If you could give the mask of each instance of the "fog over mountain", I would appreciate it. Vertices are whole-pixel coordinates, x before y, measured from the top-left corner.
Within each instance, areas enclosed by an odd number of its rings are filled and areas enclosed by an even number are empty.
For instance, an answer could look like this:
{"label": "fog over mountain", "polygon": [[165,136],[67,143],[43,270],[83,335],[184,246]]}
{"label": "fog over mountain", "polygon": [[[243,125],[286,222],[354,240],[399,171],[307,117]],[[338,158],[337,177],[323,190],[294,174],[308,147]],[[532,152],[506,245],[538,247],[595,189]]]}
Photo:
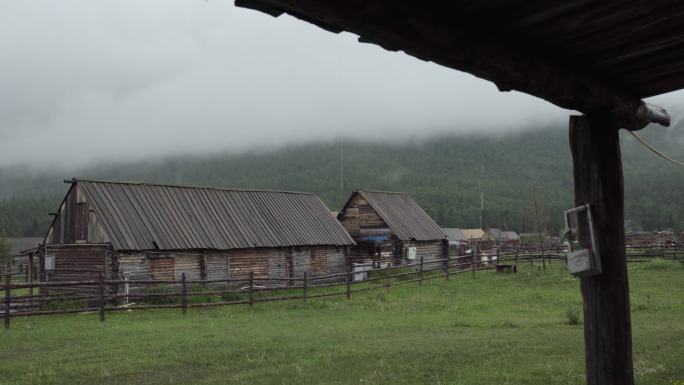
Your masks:
{"label": "fog over mountain", "polygon": [[[234,7],[231,0],[88,1],[62,0],[58,2],[24,0],[0,2],[0,166],[23,163],[42,167],[74,167],[98,161],[122,161],[180,154],[201,154],[264,148],[343,137],[379,141],[426,138],[434,134],[478,131],[500,133],[538,125],[565,124],[568,112],[535,98],[519,93],[500,93],[493,84],[435,64],[423,62],[402,53],[388,52],[377,46],[358,43],[354,35],[346,33],[336,35],[285,16],[275,19],[260,13]],[[681,93],[664,97],[667,102],[683,99]]]}

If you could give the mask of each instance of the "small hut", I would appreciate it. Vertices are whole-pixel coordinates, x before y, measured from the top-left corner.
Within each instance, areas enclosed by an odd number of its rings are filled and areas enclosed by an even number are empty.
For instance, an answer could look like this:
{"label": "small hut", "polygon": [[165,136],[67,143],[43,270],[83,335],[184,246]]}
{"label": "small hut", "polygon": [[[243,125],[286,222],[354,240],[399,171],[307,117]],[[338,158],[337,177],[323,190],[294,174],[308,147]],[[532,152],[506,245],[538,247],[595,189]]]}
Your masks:
{"label": "small hut", "polygon": [[416,262],[422,258],[427,262],[445,258],[448,252],[447,236],[438,225],[407,193],[359,190],[352,194],[338,215],[340,221],[357,243],[351,250],[349,257],[353,262],[371,264],[377,267],[389,264],[398,265]]}

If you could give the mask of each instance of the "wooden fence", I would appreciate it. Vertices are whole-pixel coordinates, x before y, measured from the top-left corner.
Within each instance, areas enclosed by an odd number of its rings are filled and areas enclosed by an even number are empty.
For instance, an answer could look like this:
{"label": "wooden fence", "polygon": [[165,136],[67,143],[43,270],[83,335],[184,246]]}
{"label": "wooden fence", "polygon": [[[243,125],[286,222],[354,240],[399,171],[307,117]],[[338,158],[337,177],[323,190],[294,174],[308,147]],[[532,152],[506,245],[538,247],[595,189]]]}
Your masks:
{"label": "wooden fence", "polygon": [[[105,321],[107,312],[135,309],[178,308],[185,314],[188,308],[236,305],[250,305],[261,302],[297,300],[306,301],[313,298],[341,296],[351,299],[352,294],[412,283],[420,285],[423,281],[467,273],[474,274],[478,271],[491,269],[516,272],[518,264],[524,263],[545,265],[554,261],[565,261],[565,250],[536,250],[511,249],[479,254],[427,261],[422,260],[405,265],[380,268],[366,268],[362,273],[348,268],[346,272],[321,276],[311,277],[305,272],[302,278],[256,279],[252,272],[248,280],[186,280],[184,273],[181,280],[108,280],[100,276],[96,280],[84,281],[33,282],[16,282],[16,277],[21,278],[23,273],[4,274],[3,284],[4,288],[0,309],[6,328],[10,328],[11,318],[44,315],[91,312],[97,312],[101,321]],[[660,258],[684,261],[684,247],[668,247],[664,248],[641,248],[628,251],[628,262],[642,262]],[[364,279],[356,280],[359,274],[366,275]],[[134,292],[128,289],[133,286]]]}

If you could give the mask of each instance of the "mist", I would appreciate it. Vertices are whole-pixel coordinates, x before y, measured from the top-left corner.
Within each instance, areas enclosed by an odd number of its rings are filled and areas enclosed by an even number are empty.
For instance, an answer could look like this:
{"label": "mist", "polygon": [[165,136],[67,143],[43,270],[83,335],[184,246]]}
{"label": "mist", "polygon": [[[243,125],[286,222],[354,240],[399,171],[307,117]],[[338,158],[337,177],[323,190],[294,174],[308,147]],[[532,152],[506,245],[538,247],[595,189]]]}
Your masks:
{"label": "mist", "polygon": [[[287,16],[273,18],[261,13],[234,7],[231,1],[168,0],[148,1],[24,1],[2,2],[0,13],[0,166],[22,164],[41,167],[75,167],[97,162],[122,162],[185,154],[196,155],[269,149],[296,143],[344,138],[374,141],[418,139],[444,133],[508,133],[534,126],[566,126],[568,111],[536,98],[516,92],[500,93],[492,83],[399,53],[388,52],[377,46],[358,43],[355,35],[344,33],[336,35]],[[664,97],[669,101],[682,99],[682,92]]]}

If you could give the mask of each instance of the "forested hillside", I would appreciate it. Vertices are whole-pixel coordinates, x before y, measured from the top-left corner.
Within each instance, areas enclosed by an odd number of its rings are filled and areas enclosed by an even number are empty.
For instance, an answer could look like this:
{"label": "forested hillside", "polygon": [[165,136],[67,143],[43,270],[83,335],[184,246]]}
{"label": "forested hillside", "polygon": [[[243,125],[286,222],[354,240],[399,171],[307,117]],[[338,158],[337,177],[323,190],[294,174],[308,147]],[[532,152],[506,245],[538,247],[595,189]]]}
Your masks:
{"label": "forested hillside", "polygon": [[[171,158],[130,163],[108,164],[64,171],[36,171],[23,166],[0,168],[0,230],[11,236],[44,234],[50,219],[48,213],[56,209],[67,186],[61,181],[73,177],[230,187],[297,190],[318,193],[333,211],[338,210],[353,189],[372,189],[405,191],[415,196],[427,211],[443,226],[479,227],[481,195],[485,206],[482,214],[484,226],[497,226],[520,231],[535,231],[535,221],[531,215],[532,191],[535,190],[544,213],[544,228],[555,233],[561,228],[561,211],[572,206],[572,174],[566,128],[541,128],[502,136],[478,135],[443,135],[425,140],[400,143],[366,143],[356,140],[340,142],[310,143],[270,151]],[[684,228],[684,169],[657,157],[623,131],[622,136],[627,218],[635,220],[646,229]],[[670,128],[654,127],[644,130],[641,135],[676,158],[684,159],[684,128],[680,122]],[[341,187],[341,151],[343,156],[343,179]]]}

